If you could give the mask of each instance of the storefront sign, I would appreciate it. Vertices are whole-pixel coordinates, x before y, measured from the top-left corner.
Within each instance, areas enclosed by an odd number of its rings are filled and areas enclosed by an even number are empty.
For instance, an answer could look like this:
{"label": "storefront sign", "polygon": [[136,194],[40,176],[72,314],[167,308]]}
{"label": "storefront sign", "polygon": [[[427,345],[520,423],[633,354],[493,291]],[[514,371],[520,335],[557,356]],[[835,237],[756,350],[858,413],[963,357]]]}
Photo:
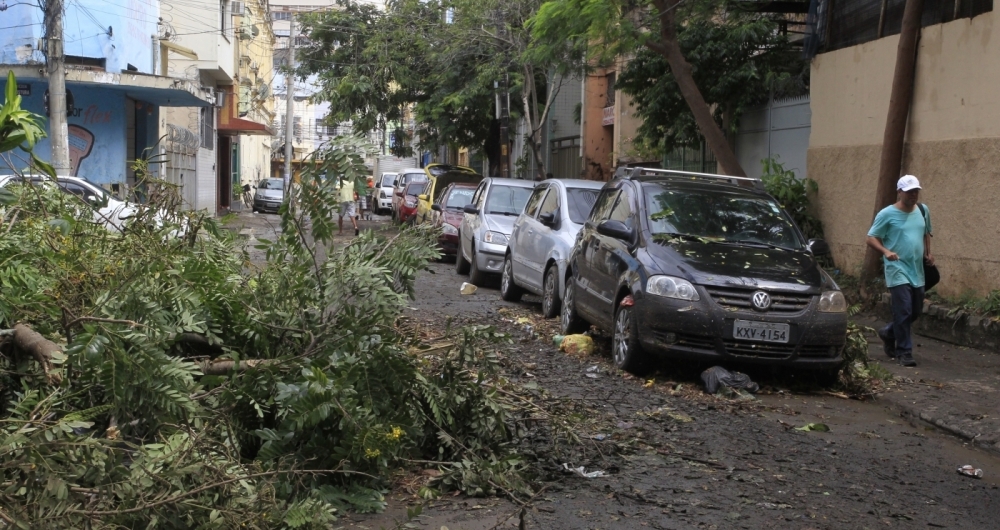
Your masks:
{"label": "storefront sign", "polygon": [[31,96],[31,83],[17,83],[17,91],[18,95],[23,96]]}
{"label": "storefront sign", "polygon": [[604,107],[603,110],[602,125],[605,126],[614,125],[615,121],[615,116],[614,112],[615,108],[613,105],[608,107]]}

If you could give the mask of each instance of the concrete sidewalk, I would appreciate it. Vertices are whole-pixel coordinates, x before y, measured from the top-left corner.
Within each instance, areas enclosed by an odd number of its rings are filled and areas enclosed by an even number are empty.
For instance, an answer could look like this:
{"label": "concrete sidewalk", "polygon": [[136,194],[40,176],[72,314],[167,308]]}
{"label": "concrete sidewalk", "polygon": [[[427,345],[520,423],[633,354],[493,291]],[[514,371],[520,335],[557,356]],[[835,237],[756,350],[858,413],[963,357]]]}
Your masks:
{"label": "concrete sidewalk", "polygon": [[[1000,354],[947,343],[920,335],[915,335],[913,356],[919,365],[911,368],[902,367],[886,357],[880,340],[873,334],[869,334],[870,358],[879,362],[896,376],[898,385],[877,398],[912,420],[928,424],[960,438],[967,443],[1000,456]],[[884,322],[873,317],[857,318],[859,324],[876,327]]]}

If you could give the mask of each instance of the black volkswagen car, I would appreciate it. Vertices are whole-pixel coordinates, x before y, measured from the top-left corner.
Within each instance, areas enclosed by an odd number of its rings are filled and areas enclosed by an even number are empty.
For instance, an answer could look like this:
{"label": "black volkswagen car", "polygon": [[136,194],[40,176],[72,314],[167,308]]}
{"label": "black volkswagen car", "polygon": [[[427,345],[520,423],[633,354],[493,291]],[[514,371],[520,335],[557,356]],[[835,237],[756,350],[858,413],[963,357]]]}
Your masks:
{"label": "black volkswagen car", "polygon": [[613,332],[613,359],[621,369],[641,373],[655,353],[673,358],[718,362],[733,361],[787,365],[824,371],[833,376],[841,363],[847,323],[847,304],[837,285],[815,260],[830,249],[823,240],[806,240],[790,217],[756,179],[639,168],[621,168],[601,192],[569,258],[561,323],[564,333],[578,333],[590,323]]}

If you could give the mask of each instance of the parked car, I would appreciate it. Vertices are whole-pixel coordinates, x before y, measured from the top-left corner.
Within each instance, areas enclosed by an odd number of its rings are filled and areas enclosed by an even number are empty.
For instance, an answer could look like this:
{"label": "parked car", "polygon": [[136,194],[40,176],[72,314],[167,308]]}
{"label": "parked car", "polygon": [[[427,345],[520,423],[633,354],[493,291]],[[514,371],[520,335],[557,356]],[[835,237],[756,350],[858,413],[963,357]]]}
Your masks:
{"label": "parked car", "polygon": [[418,197],[417,223],[428,222],[431,218],[432,204],[436,202],[441,191],[450,183],[459,182],[477,184],[484,178],[471,168],[463,166],[455,166],[440,164],[430,164],[424,169],[428,174],[430,185],[427,192]]}
{"label": "parked car", "polygon": [[399,222],[399,209],[402,202],[405,189],[408,184],[415,181],[428,181],[428,175],[424,169],[418,168],[406,169],[400,172],[395,181],[395,185],[392,200],[392,216],[395,221]]}
{"label": "parked car", "polygon": [[603,189],[570,254],[560,322],[564,333],[578,333],[590,323],[613,333],[612,350],[615,364],[625,370],[641,373],[655,353],[677,359],[692,359],[715,363],[740,362],[786,365],[819,370],[832,378],[841,364],[847,324],[847,304],[835,281],[818,265],[816,257],[830,252],[824,240],[806,240],[778,202],[763,190],[760,180],[637,168],[620,168]]}
{"label": "parked car", "polygon": [[478,187],[473,197],[472,203],[464,207],[464,215],[459,231],[459,248],[456,257],[456,272],[460,274],[469,273],[471,284],[481,285],[486,281],[487,275],[500,273],[514,221],[523,210],[535,184],[533,181],[496,178],[484,178]]}
{"label": "parked car", "polygon": [[432,206],[432,213],[431,222],[433,226],[442,229],[438,242],[442,254],[452,256],[457,255],[458,243],[458,231],[462,221],[465,206],[472,203],[472,198],[477,188],[475,184],[454,182],[444,187],[437,200]]}
{"label": "parked car", "polygon": [[[139,211],[140,205],[121,200],[100,186],[80,177],[70,176],[57,176],[56,183],[60,189],[78,197],[93,208],[93,216],[94,222],[100,224],[113,231],[123,231],[126,225]],[[38,175],[21,176],[17,175],[0,175],[0,189],[18,183],[29,182],[33,184],[44,185],[52,182],[51,178]],[[181,237],[185,235],[187,228],[187,222],[182,219],[177,219],[181,227],[172,231],[171,236]],[[161,211],[155,213],[152,218],[156,225],[161,226],[170,216],[165,212]]]}
{"label": "parked car", "polygon": [[381,175],[375,191],[377,195],[377,202],[375,206],[375,213],[381,215],[392,212],[392,200],[395,182],[398,177],[398,173],[394,172],[384,172]]}
{"label": "parked car", "polygon": [[525,291],[542,296],[542,311],[545,318],[558,316],[563,293],[566,264],[578,233],[587,219],[604,183],[596,181],[549,179],[538,184],[526,204],[525,209],[514,223],[501,275],[501,295],[504,300],[517,302]]}
{"label": "parked car", "polygon": [[421,194],[425,193],[430,183],[427,181],[415,181],[407,185],[404,191],[403,200],[400,205],[398,215],[398,219],[400,223],[407,223],[414,224],[417,212],[418,202],[417,196]]}
{"label": "parked car", "polygon": [[260,180],[255,187],[255,191],[253,201],[253,213],[263,212],[278,213],[284,197],[284,184],[283,179],[277,178],[267,178]]}

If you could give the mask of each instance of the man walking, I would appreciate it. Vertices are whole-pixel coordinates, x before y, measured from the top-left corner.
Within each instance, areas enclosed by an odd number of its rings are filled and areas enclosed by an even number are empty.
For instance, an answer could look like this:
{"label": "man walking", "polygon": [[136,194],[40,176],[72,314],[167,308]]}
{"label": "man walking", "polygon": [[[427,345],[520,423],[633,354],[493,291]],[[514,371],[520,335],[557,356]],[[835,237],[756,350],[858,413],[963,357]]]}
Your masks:
{"label": "man walking", "polygon": [[929,210],[918,202],[921,188],[916,176],[906,175],[897,181],[897,202],[883,209],[877,214],[867,236],[867,245],[881,253],[884,258],[885,280],[891,294],[891,308],[893,321],[878,331],[886,354],[904,366],[917,366],[912,354],[911,324],[921,314],[925,292],[924,259],[933,265],[933,259],[930,249],[931,226]]}
{"label": "man walking", "polygon": [[356,217],[355,189],[353,183],[345,178],[340,178],[339,205],[339,217],[338,219],[339,235],[343,235],[343,222],[346,215],[354,226],[355,236],[359,236],[359,229]]}

